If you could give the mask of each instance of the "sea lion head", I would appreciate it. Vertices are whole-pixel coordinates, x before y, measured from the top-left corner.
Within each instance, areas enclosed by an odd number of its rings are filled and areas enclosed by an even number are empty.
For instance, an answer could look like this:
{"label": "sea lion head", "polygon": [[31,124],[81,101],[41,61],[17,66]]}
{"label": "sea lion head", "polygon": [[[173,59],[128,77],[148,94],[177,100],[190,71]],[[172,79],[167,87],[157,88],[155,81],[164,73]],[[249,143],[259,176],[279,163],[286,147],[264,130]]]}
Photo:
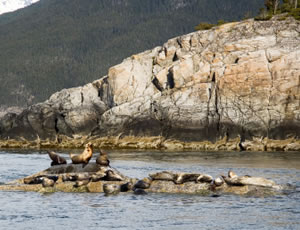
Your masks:
{"label": "sea lion head", "polygon": [[90,142],[89,142],[85,145],[85,149],[93,151],[93,144]]}

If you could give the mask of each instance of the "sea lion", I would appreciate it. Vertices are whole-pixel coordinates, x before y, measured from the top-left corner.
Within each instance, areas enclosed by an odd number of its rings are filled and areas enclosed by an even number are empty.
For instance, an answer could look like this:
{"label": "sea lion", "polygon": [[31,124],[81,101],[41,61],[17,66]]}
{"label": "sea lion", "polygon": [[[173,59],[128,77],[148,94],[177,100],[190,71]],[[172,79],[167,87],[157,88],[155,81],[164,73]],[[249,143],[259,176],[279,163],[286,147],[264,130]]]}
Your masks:
{"label": "sea lion", "polygon": [[84,151],[79,155],[74,155],[71,153],[70,152],[70,157],[72,161],[73,164],[88,164],[88,163],[91,158],[93,154],[93,146],[91,142],[90,142],[86,144],[85,147]]}
{"label": "sea lion", "polygon": [[51,166],[58,165],[67,164],[67,163],[66,159],[60,156],[53,151],[47,151],[48,154],[51,160],[52,160],[51,165]]}
{"label": "sea lion", "polygon": [[103,151],[99,150],[100,153],[96,160],[96,163],[102,166],[107,166],[105,167],[109,166],[110,161],[108,159],[107,153]]}

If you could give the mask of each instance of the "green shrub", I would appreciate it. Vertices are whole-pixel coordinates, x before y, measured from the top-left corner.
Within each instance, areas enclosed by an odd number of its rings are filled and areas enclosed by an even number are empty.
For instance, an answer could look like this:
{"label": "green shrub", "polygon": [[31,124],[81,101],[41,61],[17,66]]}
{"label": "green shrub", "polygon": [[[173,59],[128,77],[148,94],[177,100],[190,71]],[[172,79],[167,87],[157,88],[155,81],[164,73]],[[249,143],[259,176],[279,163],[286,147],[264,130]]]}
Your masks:
{"label": "green shrub", "polygon": [[224,20],[218,20],[217,24],[218,26],[222,25],[226,23]]}
{"label": "green shrub", "polygon": [[199,24],[195,27],[195,30],[208,30],[215,26],[216,25],[212,24],[209,23],[204,22]]}

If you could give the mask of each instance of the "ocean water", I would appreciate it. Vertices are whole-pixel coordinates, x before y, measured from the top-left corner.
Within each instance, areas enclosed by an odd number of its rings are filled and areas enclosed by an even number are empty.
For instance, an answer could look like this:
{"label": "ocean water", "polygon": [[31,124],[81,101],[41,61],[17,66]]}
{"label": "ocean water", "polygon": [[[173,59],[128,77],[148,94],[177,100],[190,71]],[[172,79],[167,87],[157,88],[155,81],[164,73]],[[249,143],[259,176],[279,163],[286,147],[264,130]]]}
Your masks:
{"label": "ocean water", "polygon": [[[206,152],[176,152],[108,151],[111,162],[111,166],[116,168],[127,176],[142,178],[153,172],[164,170],[207,173],[215,177],[226,173],[230,169],[241,175],[262,176],[273,180],[279,184],[290,184],[296,188],[282,195],[270,197],[254,197],[225,194],[218,197],[177,194],[150,194],[142,196],[131,194],[121,194],[114,196],[104,196],[104,194],[80,193],[64,193],[42,194],[34,192],[18,192],[0,191],[0,229],[123,229],[244,229],[300,229],[300,153],[288,153]],[[0,153],[0,184],[35,173],[49,167],[50,161],[47,154],[43,151],[28,151],[16,150],[2,151]],[[68,159],[67,151],[61,151],[61,155]]]}

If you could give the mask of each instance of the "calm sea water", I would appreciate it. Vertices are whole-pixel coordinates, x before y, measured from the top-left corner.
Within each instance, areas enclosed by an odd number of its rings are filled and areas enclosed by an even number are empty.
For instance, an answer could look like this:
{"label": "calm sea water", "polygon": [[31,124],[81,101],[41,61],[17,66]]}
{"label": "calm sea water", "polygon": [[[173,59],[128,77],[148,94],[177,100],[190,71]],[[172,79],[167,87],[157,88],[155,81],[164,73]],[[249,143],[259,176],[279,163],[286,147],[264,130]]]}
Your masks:
{"label": "calm sea water", "polygon": [[[274,180],[280,184],[289,183],[296,186],[295,190],[283,195],[271,197],[251,197],[232,195],[223,195],[217,197],[189,195],[151,194],[144,196],[139,196],[131,194],[122,194],[115,196],[106,196],[99,194],[56,193],[47,195],[31,192],[14,192],[0,191],[0,229],[120,229],[250,229],[300,229],[300,153],[227,153],[175,152],[171,153],[157,152],[130,152],[109,152],[111,165],[126,175],[133,177],[142,178],[155,171],[166,170],[207,173],[215,177],[221,174],[226,174],[229,169],[233,169],[238,174],[243,175],[262,176]],[[50,162],[44,151],[0,151],[0,184],[35,173],[48,167]],[[68,159],[67,152],[60,153]]]}

